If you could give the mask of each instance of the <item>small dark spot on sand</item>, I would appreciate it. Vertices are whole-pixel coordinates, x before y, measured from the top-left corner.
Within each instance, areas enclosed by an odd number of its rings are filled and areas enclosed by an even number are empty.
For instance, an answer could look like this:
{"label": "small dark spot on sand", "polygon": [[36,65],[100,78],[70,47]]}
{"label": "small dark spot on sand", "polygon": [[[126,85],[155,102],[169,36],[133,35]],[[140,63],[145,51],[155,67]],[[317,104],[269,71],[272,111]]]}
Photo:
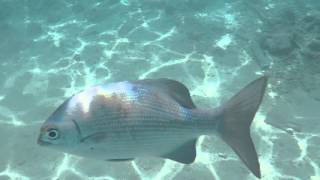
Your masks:
{"label": "small dark spot on sand", "polygon": [[80,61],[81,59],[80,58],[80,54],[73,54],[75,55],[71,58],[76,61]]}

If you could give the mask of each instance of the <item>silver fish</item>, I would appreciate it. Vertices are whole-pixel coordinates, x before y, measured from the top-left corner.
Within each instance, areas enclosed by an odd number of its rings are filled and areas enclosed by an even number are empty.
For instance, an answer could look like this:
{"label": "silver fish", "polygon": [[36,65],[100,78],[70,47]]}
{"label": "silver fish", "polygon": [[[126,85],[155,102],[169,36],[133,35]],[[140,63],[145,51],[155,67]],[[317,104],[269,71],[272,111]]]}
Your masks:
{"label": "silver fish", "polygon": [[194,162],[196,155],[195,146],[198,136],[218,134],[235,152],[256,177],[261,178],[260,167],[256,151],[250,135],[250,125],[263,98],[267,82],[267,77],[261,77],[245,87],[222,106],[215,108],[197,108],[194,104],[186,87],[177,81],[168,79],[150,79],[119,82],[91,87],[67,99],[42,125],[38,139],[38,144],[80,156],[111,161],[126,161],[141,157],[152,156],[165,158],[186,164]]}

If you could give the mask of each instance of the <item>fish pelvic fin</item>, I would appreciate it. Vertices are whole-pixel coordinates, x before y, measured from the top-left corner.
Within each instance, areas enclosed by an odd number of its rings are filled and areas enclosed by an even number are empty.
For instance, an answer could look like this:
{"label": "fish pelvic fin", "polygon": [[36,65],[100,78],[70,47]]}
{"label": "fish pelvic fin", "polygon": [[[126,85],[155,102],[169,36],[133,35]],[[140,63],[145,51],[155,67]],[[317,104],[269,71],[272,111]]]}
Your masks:
{"label": "fish pelvic fin", "polygon": [[250,134],[250,126],[257,111],[264,95],[265,90],[267,83],[267,77],[264,76],[252,82],[245,87],[237,94],[230,99],[222,108],[223,117],[218,125],[218,129],[219,133],[224,141],[229,145],[244,163],[247,167],[256,177],[261,178],[260,166],[255,148],[252,140]]}

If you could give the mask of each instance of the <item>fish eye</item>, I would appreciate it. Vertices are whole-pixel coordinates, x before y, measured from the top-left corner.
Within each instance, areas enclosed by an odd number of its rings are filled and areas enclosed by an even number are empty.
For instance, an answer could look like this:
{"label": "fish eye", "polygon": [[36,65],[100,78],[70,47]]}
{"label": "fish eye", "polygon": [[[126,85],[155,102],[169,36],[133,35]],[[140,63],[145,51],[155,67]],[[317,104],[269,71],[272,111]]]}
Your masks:
{"label": "fish eye", "polygon": [[54,140],[58,138],[59,136],[59,131],[56,129],[49,129],[46,134],[47,134],[47,137],[52,140]]}

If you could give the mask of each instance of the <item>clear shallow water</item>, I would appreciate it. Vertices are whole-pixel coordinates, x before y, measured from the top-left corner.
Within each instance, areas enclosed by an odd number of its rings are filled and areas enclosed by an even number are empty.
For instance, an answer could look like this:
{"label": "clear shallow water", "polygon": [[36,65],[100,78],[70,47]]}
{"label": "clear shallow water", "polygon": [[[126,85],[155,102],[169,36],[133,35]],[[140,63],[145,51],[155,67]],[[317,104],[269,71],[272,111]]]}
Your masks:
{"label": "clear shallow water", "polygon": [[95,84],[124,80],[166,77],[181,81],[190,89],[193,99],[198,106],[218,106],[239,90],[247,83],[263,74],[270,76],[268,89],[263,103],[251,128],[252,135],[259,155],[263,179],[320,179],[320,173],[320,117],[320,3],[316,1],[245,1],[209,1],[177,0],[173,2],[164,0],[108,1],[83,2],[73,1],[9,1],[1,0],[0,5],[0,136],[2,146],[0,150],[0,179],[171,179],[255,179],[226,144],[216,137],[201,137],[198,142],[196,163],[188,166],[162,159],[141,159],[126,163],[112,163],[80,158],[40,147],[35,143],[40,125],[55,108],[69,96],[85,88]]}

